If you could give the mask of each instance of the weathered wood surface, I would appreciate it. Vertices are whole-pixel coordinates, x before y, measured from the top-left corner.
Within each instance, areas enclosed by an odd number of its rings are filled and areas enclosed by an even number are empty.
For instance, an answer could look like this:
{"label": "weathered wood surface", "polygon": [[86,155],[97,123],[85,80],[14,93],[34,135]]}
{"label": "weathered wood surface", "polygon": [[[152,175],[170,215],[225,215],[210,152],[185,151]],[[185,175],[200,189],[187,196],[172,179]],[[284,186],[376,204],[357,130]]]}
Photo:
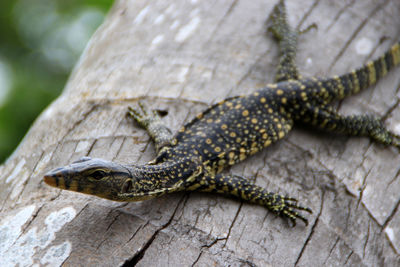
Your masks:
{"label": "weathered wood surface", "polygon": [[[103,266],[133,265],[144,266],[340,266],[392,266],[400,264],[400,181],[399,177],[400,155],[398,151],[371,143],[368,139],[335,136],[297,127],[287,138],[228,171],[252,178],[259,185],[297,197],[314,211],[307,228],[302,225],[292,228],[284,221],[264,209],[219,196],[196,193],[168,195],[161,198],[137,203],[118,203],[47,187],[42,180],[43,172],[86,155],[122,162],[146,162],[154,156],[154,148],[145,132],[124,116],[129,105],[135,106],[140,98],[152,107],[166,109],[170,113],[163,120],[174,130],[208,105],[229,96],[250,92],[273,80],[277,58],[277,47],[270,35],[265,36],[264,22],[276,1],[257,0],[205,1],[169,1],[121,0],[116,2],[107,19],[93,37],[62,94],[38,119],[16,151],[0,170],[0,261],[3,266],[40,264],[83,266],[99,264]],[[312,30],[300,37],[298,61],[302,73],[307,76],[341,74],[379,55],[400,37],[400,4],[397,0],[293,1],[287,3],[291,23],[303,28],[314,22],[318,24],[318,30]],[[375,87],[339,103],[338,108],[343,113],[373,113],[383,116],[389,128],[400,131],[400,109],[399,105],[400,73],[398,68]]]}

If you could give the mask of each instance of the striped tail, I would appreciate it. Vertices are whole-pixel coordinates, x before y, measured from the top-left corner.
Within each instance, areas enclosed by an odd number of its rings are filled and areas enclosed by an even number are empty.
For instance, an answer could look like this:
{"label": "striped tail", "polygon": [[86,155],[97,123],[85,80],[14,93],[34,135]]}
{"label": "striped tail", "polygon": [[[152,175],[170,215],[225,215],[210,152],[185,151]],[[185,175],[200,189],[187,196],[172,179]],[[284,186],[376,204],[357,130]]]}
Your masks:
{"label": "striped tail", "polygon": [[342,99],[347,96],[358,92],[361,90],[365,89],[374,84],[396,66],[400,63],[400,41],[394,45],[381,57],[373,61],[368,62],[367,64],[360,68],[338,77],[327,79],[322,81],[322,87],[328,91],[329,96],[327,100],[327,94],[324,98],[329,102],[335,99]]}

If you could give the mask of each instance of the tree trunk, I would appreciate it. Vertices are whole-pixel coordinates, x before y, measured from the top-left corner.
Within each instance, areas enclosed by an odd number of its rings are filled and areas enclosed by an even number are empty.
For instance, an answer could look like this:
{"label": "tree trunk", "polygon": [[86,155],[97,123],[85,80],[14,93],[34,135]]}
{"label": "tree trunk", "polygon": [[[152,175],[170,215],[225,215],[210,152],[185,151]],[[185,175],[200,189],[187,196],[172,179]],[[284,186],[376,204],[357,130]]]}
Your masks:
{"label": "tree trunk", "polygon": [[[211,194],[199,193],[179,193],[137,203],[119,203],[49,187],[43,183],[43,174],[50,169],[67,164],[83,156],[98,157],[119,162],[144,163],[154,158],[154,147],[146,133],[125,116],[128,106],[136,106],[140,98],[150,107],[168,110],[164,122],[174,130],[211,104],[230,96],[249,93],[274,80],[278,49],[270,34],[266,34],[265,22],[276,1],[256,0],[207,1],[119,0],[115,4],[105,22],[94,35],[71,76],[62,95],[39,117],[19,147],[0,170],[0,261],[3,266],[40,264],[82,266],[99,264],[103,266],[227,266],[341,266],[345,265],[394,266],[400,264],[400,181],[399,177],[400,155],[396,149],[375,144],[366,138],[344,137],[296,127],[287,138],[227,171],[242,175],[271,190],[297,197],[303,205],[310,206],[314,212],[307,227],[300,223],[295,227],[261,207]],[[381,54],[400,37],[400,4],[398,0],[301,1],[287,0],[290,23],[302,29],[315,22],[318,26],[299,37],[298,67],[304,76],[327,76],[344,73]],[[338,104],[337,108],[344,114],[373,113],[383,117],[390,128],[399,132],[400,118],[398,94],[400,87],[400,70],[396,69],[375,86]]]}

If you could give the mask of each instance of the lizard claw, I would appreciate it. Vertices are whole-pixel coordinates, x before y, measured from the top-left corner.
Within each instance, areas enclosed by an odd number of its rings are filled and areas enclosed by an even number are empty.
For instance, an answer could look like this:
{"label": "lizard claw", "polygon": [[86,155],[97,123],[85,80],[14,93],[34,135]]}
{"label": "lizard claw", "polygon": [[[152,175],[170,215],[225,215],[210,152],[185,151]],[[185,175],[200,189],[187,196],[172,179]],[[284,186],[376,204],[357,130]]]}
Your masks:
{"label": "lizard claw", "polygon": [[139,101],[138,103],[139,109],[135,109],[129,106],[128,109],[127,116],[131,117],[143,128],[147,128],[147,127],[152,121],[157,120],[159,116],[158,115],[156,110],[152,110],[152,112],[148,112],[148,108],[141,102]]}
{"label": "lizard claw", "polygon": [[298,200],[294,198],[282,196],[280,195],[274,195],[272,199],[272,202],[267,205],[268,208],[276,213],[281,216],[287,218],[292,222],[295,227],[296,223],[297,218],[301,220],[306,224],[304,225],[308,225],[308,220],[305,216],[298,212],[299,211],[304,211],[312,214],[312,210],[310,208],[297,204]]}

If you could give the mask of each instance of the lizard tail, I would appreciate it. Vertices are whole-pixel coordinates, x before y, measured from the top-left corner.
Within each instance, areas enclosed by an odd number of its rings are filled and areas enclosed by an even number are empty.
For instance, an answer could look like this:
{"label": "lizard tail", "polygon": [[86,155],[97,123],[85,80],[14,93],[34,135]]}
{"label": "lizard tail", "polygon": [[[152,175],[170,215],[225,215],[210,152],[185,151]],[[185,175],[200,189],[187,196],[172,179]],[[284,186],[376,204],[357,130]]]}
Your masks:
{"label": "lizard tail", "polygon": [[328,79],[322,81],[321,87],[325,89],[325,97],[329,102],[336,99],[342,99],[347,96],[358,92],[374,84],[396,66],[400,64],[400,41],[391,47],[386,53],[377,59],[369,62],[362,67],[341,76]]}

